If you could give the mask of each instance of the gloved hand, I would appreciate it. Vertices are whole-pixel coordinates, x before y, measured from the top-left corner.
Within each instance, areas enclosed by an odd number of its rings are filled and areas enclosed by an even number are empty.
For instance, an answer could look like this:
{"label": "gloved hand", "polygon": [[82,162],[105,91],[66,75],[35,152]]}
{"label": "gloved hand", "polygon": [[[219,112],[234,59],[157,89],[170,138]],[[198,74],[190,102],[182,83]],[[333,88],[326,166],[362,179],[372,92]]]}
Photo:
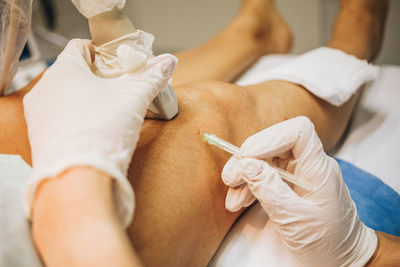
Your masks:
{"label": "gloved hand", "polygon": [[[226,200],[226,208],[234,211],[251,204],[255,197],[270,217],[276,230],[296,261],[302,266],[364,266],[375,252],[377,245],[377,238],[375,232],[360,221],[353,201],[343,180],[338,163],[326,154],[310,120],[305,117],[297,117],[266,129],[248,138],[241,147],[241,157],[232,157],[225,166],[222,173],[223,181],[230,187]],[[287,164],[286,170],[314,185],[314,190],[309,192],[294,185],[293,189],[281,179],[277,172],[264,160],[280,163],[281,167]]]}
{"label": "gloved hand", "polygon": [[56,176],[67,169],[74,166],[90,166],[107,173],[116,180],[115,195],[118,212],[125,227],[129,224],[133,215],[134,203],[133,191],[126,177],[129,165],[138,140],[143,120],[150,103],[167,84],[178,60],[174,56],[166,54],[148,60],[146,66],[139,71],[132,74],[127,74],[111,79],[106,79],[95,76],[90,68],[92,62],[91,53],[92,43],[87,40],[72,40],[58,57],[55,63],[46,71],[41,79],[33,89],[24,98],[24,108],[32,154],[34,172],[27,189],[27,205],[31,208],[37,186],[43,179]]}

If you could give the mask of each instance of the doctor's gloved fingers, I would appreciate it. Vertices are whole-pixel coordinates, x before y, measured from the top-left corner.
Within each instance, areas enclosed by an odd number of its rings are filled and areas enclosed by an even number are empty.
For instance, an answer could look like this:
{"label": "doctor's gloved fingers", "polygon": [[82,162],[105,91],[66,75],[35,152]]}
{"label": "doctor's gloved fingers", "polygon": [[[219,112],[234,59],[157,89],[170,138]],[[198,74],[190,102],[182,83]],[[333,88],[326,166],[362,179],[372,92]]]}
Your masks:
{"label": "doctor's gloved fingers", "polygon": [[164,75],[168,77],[168,79],[170,78],[172,74],[175,70],[177,66],[178,62],[178,60],[174,55],[170,54],[163,54],[149,60],[148,64],[151,66],[154,64],[154,66],[159,65],[161,66],[161,71]]}
{"label": "doctor's gloved fingers", "polygon": [[236,187],[246,182],[242,179],[241,175],[240,160],[237,156],[232,156],[225,165],[222,172],[222,179],[225,184],[230,187]]}
{"label": "doctor's gloved fingers", "polygon": [[290,208],[291,203],[295,203],[300,199],[292,189],[282,180],[277,171],[266,163],[266,162],[255,159],[247,158],[241,159],[241,167],[243,171],[243,179],[246,181],[249,188],[252,193],[262,205],[265,210],[270,216],[275,207],[285,208],[286,207]]}
{"label": "doctor's gloved fingers", "polygon": [[145,67],[134,73],[127,76],[136,77],[147,77],[151,79],[165,80],[165,79],[169,80],[177,65],[178,60],[174,55],[170,54],[164,54],[154,57],[148,60]]}
{"label": "doctor's gloved fingers", "polygon": [[139,71],[134,73],[130,73],[123,75],[118,78],[132,84],[132,88],[134,88],[136,83],[142,83],[141,88],[147,87],[148,89],[155,90],[157,94],[163,90],[168,84],[170,80],[171,76],[175,69],[177,64],[177,58],[170,54],[164,54],[157,57],[148,60],[146,67]]}
{"label": "doctor's gloved fingers", "polygon": [[254,202],[255,198],[246,183],[243,184],[233,188],[232,187],[228,190],[225,202],[225,206],[228,211],[234,212],[238,211],[242,208],[244,207],[248,207],[250,205]]}
{"label": "doctor's gloved fingers", "polygon": [[170,77],[174,71],[177,65],[178,61],[178,60],[174,55],[170,54],[163,54],[156,57],[154,57],[148,60],[145,67],[142,72],[143,74],[148,72],[152,73],[154,72],[158,72],[166,76]]}
{"label": "doctor's gloved fingers", "polygon": [[310,142],[315,145],[319,145],[322,149],[322,145],[317,136],[317,142],[314,140],[316,136],[312,133],[315,133],[314,126],[308,118],[304,116],[300,116],[274,125],[248,138],[241,147],[242,156],[248,157],[259,158],[285,157],[290,150],[293,154],[294,158],[298,158]]}
{"label": "doctor's gloved fingers", "polygon": [[92,73],[90,66],[92,65],[93,58],[94,54],[92,41],[84,39],[71,39],[68,43],[62,52],[58,56],[53,66],[58,66],[59,64],[76,67],[80,67],[89,73]]}

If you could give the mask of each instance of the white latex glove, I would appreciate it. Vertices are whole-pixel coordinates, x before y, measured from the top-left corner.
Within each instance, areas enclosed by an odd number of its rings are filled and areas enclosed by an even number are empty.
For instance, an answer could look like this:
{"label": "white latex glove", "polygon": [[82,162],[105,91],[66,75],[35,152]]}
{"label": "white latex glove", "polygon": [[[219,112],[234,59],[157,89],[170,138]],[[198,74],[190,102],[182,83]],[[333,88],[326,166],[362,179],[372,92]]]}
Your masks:
{"label": "white latex glove", "polygon": [[82,15],[89,19],[90,18],[105,12],[111,11],[114,7],[119,7],[117,8],[122,9],[125,5],[126,0],[71,0],[72,2]]}
{"label": "white latex glove", "polygon": [[131,186],[126,178],[128,167],[138,140],[143,120],[150,103],[167,84],[178,60],[172,55],[163,55],[150,59],[145,67],[133,74],[127,74],[111,79],[105,79],[94,75],[90,68],[92,43],[87,40],[72,40],[58,57],[55,63],[46,71],[41,79],[31,91],[24,98],[24,108],[32,154],[34,172],[27,189],[27,204],[30,210],[35,194],[36,188],[43,179],[56,176],[65,170],[73,166],[90,166],[103,171],[116,179],[115,195],[118,212],[125,226],[129,225],[133,214],[134,206],[134,196]]}
{"label": "white latex glove", "polygon": [[[248,138],[241,147],[241,157],[232,157],[225,166],[222,175],[223,181],[230,187],[226,200],[226,206],[228,210],[236,210],[249,205],[254,201],[255,196],[271,219],[284,244],[288,247],[296,261],[302,266],[364,266],[375,252],[377,245],[377,238],[375,232],[360,221],[353,201],[343,180],[338,163],[326,154],[310,120],[305,117],[297,117],[266,129]],[[301,188],[294,186],[293,190],[281,179],[276,170],[269,166],[264,160],[282,161],[288,163],[286,170],[298,177],[312,183],[315,187],[314,191],[309,192]]]}

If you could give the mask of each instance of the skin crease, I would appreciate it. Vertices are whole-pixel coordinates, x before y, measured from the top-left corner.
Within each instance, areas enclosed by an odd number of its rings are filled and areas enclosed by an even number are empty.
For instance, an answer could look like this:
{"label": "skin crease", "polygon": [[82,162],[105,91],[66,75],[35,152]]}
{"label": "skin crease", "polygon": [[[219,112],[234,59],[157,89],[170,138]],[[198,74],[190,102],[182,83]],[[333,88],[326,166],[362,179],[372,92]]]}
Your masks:
{"label": "skin crease", "polygon": [[[330,149],[337,143],[347,124],[358,96],[355,96],[340,108],[336,108],[317,98],[300,86],[281,81],[273,81],[245,87],[236,86],[225,82],[232,80],[262,54],[273,52],[286,52],[290,42],[290,32],[285,28],[268,1],[246,1],[237,18],[218,36],[203,46],[177,55],[180,63],[175,75],[175,90],[178,98],[179,114],[174,120],[168,122],[145,120],[140,139],[131,164],[128,177],[134,188],[136,196],[136,207],[134,220],[127,231],[132,242],[146,266],[206,266],[234,221],[243,211],[232,213],[226,211],[224,205],[227,188],[220,179],[221,169],[231,155],[201,142],[201,135],[206,131],[214,133],[220,137],[238,146],[249,136],[275,123],[300,115],[308,116],[313,122],[326,150]],[[18,93],[0,99],[0,153],[11,154],[20,154],[27,162],[31,163],[29,144],[23,112],[22,101],[23,96],[35,83],[38,79]],[[370,58],[370,48],[362,45],[371,36],[367,34],[349,35],[343,33],[351,30],[352,20],[358,16],[344,16],[347,11],[340,14],[330,46],[350,53],[360,58]],[[254,27],[253,15],[246,17],[256,4],[268,5],[264,8],[272,14],[273,21],[262,22],[268,33],[260,34],[264,40],[255,40],[242,34],[250,31],[246,27]],[[207,71],[199,71],[198,66],[208,66]],[[275,39],[284,40],[284,43],[277,43]],[[221,45],[228,48],[221,51]],[[268,48],[261,51],[259,47]],[[281,29],[274,32],[270,29]]]}

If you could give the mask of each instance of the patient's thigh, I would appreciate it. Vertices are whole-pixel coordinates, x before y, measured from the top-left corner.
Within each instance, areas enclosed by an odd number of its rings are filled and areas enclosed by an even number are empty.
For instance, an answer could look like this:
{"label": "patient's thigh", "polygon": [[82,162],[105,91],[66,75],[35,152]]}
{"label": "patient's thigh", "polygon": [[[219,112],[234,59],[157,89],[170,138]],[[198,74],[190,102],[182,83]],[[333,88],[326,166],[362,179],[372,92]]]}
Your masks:
{"label": "patient's thigh", "polygon": [[27,163],[31,165],[31,153],[29,141],[28,139],[27,128],[25,120],[22,100],[25,94],[30,91],[33,87],[41,78],[42,74],[40,74],[28,84],[24,87],[10,95],[2,97],[0,97],[0,154],[13,154],[20,155]]}
{"label": "patient's thigh", "polygon": [[[179,116],[173,120],[168,122],[146,120],[143,126],[142,133],[129,172],[129,177],[134,187],[136,195],[136,206],[135,217],[129,231],[133,243],[140,253],[146,265],[177,266],[187,266],[206,265],[229,229],[240,213],[230,213],[224,209],[224,200],[227,189],[221,181],[220,174],[224,165],[231,155],[203,143],[200,136],[206,131],[212,132],[238,146],[250,135],[280,121],[299,115],[310,116],[325,144],[334,144],[343,127],[347,122],[354,100],[352,100],[340,109],[332,107],[311,95],[300,86],[284,82],[273,81],[249,87],[241,87],[220,82],[199,82],[175,88],[179,99]],[[30,164],[30,151],[23,111],[22,102],[23,93],[28,92],[30,88],[23,92],[0,100],[0,153],[19,154]]]}
{"label": "patient's thigh", "polygon": [[[209,131],[227,139],[232,139],[232,129],[227,119],[221,111],[219,100],[206,93],[207,88],[198,84],[175,88],[179,101],[179,115],[174,120],[167,122],[149,120],[145,121],[139,142],[130,168],[129,177],[134,187],[136,198],[136,208],[134,220],[129,230],[133,243],[147,266],[205,266],[211,258],[221,242],[224,236],[239,214],[226,211],[224,207],[225,196],[227,189],[221,181],[220,176],[224,163],[229,159],[229,155],[224,152],[211,147],[203,142],[201,136],[205,131]],[[232,87],[221,83],[216,83],[212,86]]]}
{"label": "patient's thigh", "polygon": [[190,84],[175,88],[179,102],[179,115],[174,120],[167,122],[149,120],[145,121],[139,142],[130,169],[129,176],[136,194],[136,209],[133,223],[129,229],[133,243],[147,266],[204,266],[208,263],[229,229],[240,213],[230,213],[225,208],[225,197],[227,188],[222,182],[220,176],[223,167],[231,155],[204,143],[201,137],[205,131],[211,132],[239,146],[250,135],[282,119],[273,109],[261,120],[255,116],[257,108],[253,98],[246,88],[226,83],[209,81]]}
{"label": "patient's thigh", "polygon": [[31,158],[30,147],[27,133],[27,129],[25,121],[22,102],[22,98],[23,94],[17,93],[4,97],[0,97],[0,154],[12,154],[19,155],[29,164],[31,164]]}
{"label": "patient's thigh", "polygon": [[323,142],[328,147],[335,143],[343,128],[337,122],[348,119],[350,106],[340,110],[314,97],[300,86],[280,81],[273,81],[253,86],[244,87],[218,82],[199,82],[176,88],[179,104],[179,115],[174,120],[167,122],[145,120],[141,136],[130,169],[129,176],[136,194],[136,208],[134,220],[129,230],[133,244],[138,250],[146,265],[155,266],[203,266],[208,263],[229,229],[240,213],[231,213],[225,210],[224,201],[227,189],[221,181],[220,175],[223,167],[230,155],[204,143],[200,137],[207,130],[239,146],[249,136],[267,127],[286,119],[301,115],[309,116],[316,125],[317,131],[324,137]]}

